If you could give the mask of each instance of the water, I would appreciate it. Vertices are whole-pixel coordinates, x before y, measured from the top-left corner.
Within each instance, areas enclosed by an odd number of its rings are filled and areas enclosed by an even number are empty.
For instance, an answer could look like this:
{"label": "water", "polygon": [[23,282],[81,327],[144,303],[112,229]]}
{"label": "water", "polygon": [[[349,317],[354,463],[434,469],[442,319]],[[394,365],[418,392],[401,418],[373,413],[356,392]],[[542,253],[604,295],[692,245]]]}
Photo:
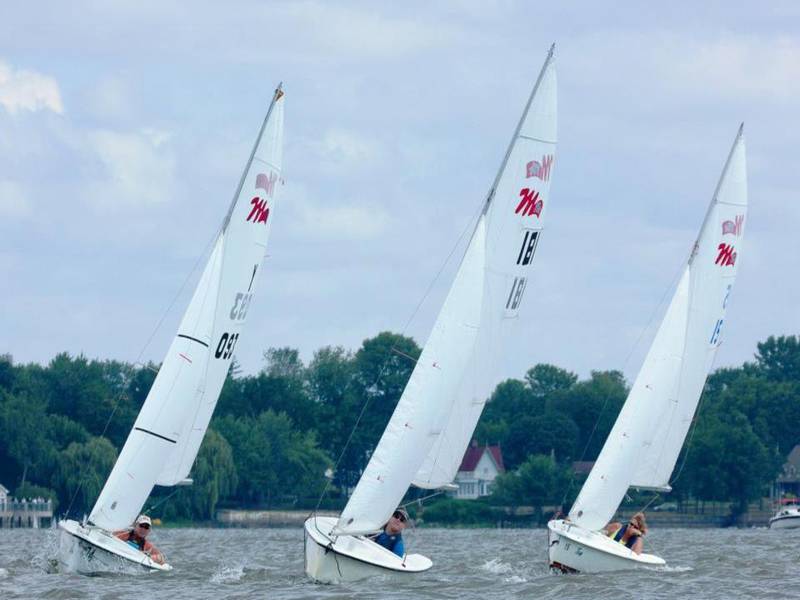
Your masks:
{"label": "water", "polygon": [[645,599],[666,598],[673,599],[800,598],[800,530],[772,531],[765,529],[652,530],[647,547],[668,560],[667,568],[600,575],[553,575],[546,569],[546,534],[544,530],[461,530],[423,529],[406,535],[408,545],[435,560],[432,571],[408,578],[380,578],[347,585],[319,585],[309,582],[304,575],[302,529],[190,529],[156,530],[153,541],[166,552],[175,569],[172,573],[86,577],[60,573],[53,568],[58,532],[51,530],[0,530],[0,598],[160,598],[174,600],[185,598],[258,598],[281,599],[317,598],[480,599],[528,598]]}

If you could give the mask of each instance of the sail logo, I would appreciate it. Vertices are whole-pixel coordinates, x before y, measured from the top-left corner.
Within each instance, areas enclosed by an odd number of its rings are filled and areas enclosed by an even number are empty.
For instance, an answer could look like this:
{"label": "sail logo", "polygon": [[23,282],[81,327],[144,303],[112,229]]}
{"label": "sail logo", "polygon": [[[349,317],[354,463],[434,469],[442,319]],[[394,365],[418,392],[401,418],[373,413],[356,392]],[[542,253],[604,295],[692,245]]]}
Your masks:
{"label": "sail logo", "polygon": [[741,236],[744,219],[744,215],[737,215],[734,220],[726,220],[722,222],[722,235],[732,235],[737,236]]}
{"label": "sail logo", "polygon": [[526,178],[536,177],[544,181],[548,181],[550,176],[550,172],[553,160],[553,155],[543,155],[541,162],[534,160],[527,163],[526,168]]}
{"label": "sail logo", "polygon": [[720,243],[718,247],[719,253],[714,263],[723,266],[734,266],[738,254],[734,251],[734,246],[728,244]]}
{"label": "sail logo", "polygon": [[[270,211],[266,200],[256,196],[250,200],[252,207],[246,220],[247,222],[262,223],[266,224]],[[273,172],[268,176],[262,173],[257,174],[255,184],[255,188],[264,190],[266,196],[272,197],[274,193],[274,187],[277,180],[277,175]]]}
{"label": "sail logo", "polygon": [[543,209],[543,201],[537,191],[527,188],[523,188],[519,193],[521,200],[515,210],[515,214],[522,214],[522,216],[529,216],[534,215],[539,218]]}
{"label": "sail logo", "polygon": [[255,188],[264,190],[267,196],[272,197],[274,193],[274,187],[277,180],[277,175],[272,171],[269,176],[262,173],[257,174],[256,179]]}

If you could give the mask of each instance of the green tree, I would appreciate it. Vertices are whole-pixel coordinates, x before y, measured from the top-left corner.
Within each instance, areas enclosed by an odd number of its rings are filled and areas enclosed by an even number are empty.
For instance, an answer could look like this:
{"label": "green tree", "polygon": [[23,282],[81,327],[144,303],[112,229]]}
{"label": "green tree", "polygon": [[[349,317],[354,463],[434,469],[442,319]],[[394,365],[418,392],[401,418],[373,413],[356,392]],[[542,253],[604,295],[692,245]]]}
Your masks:
{"label": "green tree", "polygon": [[59,467],[55,477],[54,485],[62,501],[72,502],[72,509],[78,514],[88,512],[97,498],[117,458],[117,454],[115,449],[108,439],[101,437],[92,437],[85,443],[74,442],[61,452],[59,458]]}
{"label": "green tree", "polygon": [[238,483],[238,477],[231,447],[225,438],[211,427],[206,434],[191,472],[192,485],[179,491],[174,499],[169,500],[164,507],[165,517],[175,516],[206,521],[214,518],[217,504],[220,500],[233,494]]}
{"label": "green tree", "polygon": [[800,381],[800,339],[796,336],[770,336],[767,340],[757,345],[758,351],[756,355],[756,362],[759,369],[770,379],[774,381],[791,381],[796,382]]}
{"label": "green tree", "polygon": [[535,506],[541,513],[541,506],[560,503],[569,485],[570,473],[568,469],[560,466],[550,457],[542,455],[533,455],[528,458],[517,470],[500,475],[495,481],[491,500],[493,504],[511,506]]}

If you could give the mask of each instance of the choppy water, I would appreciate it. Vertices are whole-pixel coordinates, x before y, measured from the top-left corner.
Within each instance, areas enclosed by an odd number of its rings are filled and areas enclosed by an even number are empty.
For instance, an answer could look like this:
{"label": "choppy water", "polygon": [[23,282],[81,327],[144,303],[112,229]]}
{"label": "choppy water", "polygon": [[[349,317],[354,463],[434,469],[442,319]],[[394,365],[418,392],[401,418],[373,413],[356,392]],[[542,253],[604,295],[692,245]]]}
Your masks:
{"label": "choppy water", "polygon": [[331,586],[312,584],[304,577],[302,529],[233,530],[211,529],[156,530],[153,541],[166,552],[175,571],[165,574],[124,575],[93,578],[54,572],[51,561],[57,548],[57,531],[0,530],[0,598],[163,598],[173,600],[185,598],[259,598],[282,599],[311,598],[478,598],[482,600],[513,597],[570,599],[673,598],[709,599],[768,598],[800,598],[800,531],[770,531],[766,529],[732,530],[653,530],[648,537],[649,549],[664,557],[670,565],[663,569],[599,575],[552,575],[546,567],[546,534],[544,530],[419,530],[405,536],[413,551],[428,555],[435,561],[432,571],[410,578],[380,578],[354,584]]}

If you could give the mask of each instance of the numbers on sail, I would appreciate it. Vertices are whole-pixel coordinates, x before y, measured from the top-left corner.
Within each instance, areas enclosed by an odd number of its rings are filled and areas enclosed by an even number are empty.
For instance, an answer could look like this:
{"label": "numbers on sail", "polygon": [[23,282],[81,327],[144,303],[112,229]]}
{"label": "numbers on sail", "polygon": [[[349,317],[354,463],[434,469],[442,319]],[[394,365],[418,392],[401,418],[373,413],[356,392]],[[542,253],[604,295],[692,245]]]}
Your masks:
{"label": "numbers on sail", "polygon": [[243,321],[246,317],[254,293],[237,293],[233,305],[229,314],[230,319],[234,321]]}
{"label": "numbers on sail", "polygon": [[233,354],[234,349],[239,337],[239,333],[233,334],[223,333],[218,344],[215,352],[215,356],[217,359],[221,358],[225,360],[229,359]]}
{"label": "numbers on sail", "polygon": [[710,345],[716,345],[719,341],[719,339],[723,323],[723,319],[719,319],[716,323],[711,337],[710,342],[709,340]]}
{"label": "numbers on sail", "polygon": [[519,308],[526,285],[526,277],[515,277],[507,301],[505,308],[510,311],[515,311]]}
{"label": "numbers on sail", "polygon": [[528,230],[524,230],[524,237],[519,252],[516,263],[518,265],[525,266],[531,263],[537,247],[539,238],[539,231]]}

